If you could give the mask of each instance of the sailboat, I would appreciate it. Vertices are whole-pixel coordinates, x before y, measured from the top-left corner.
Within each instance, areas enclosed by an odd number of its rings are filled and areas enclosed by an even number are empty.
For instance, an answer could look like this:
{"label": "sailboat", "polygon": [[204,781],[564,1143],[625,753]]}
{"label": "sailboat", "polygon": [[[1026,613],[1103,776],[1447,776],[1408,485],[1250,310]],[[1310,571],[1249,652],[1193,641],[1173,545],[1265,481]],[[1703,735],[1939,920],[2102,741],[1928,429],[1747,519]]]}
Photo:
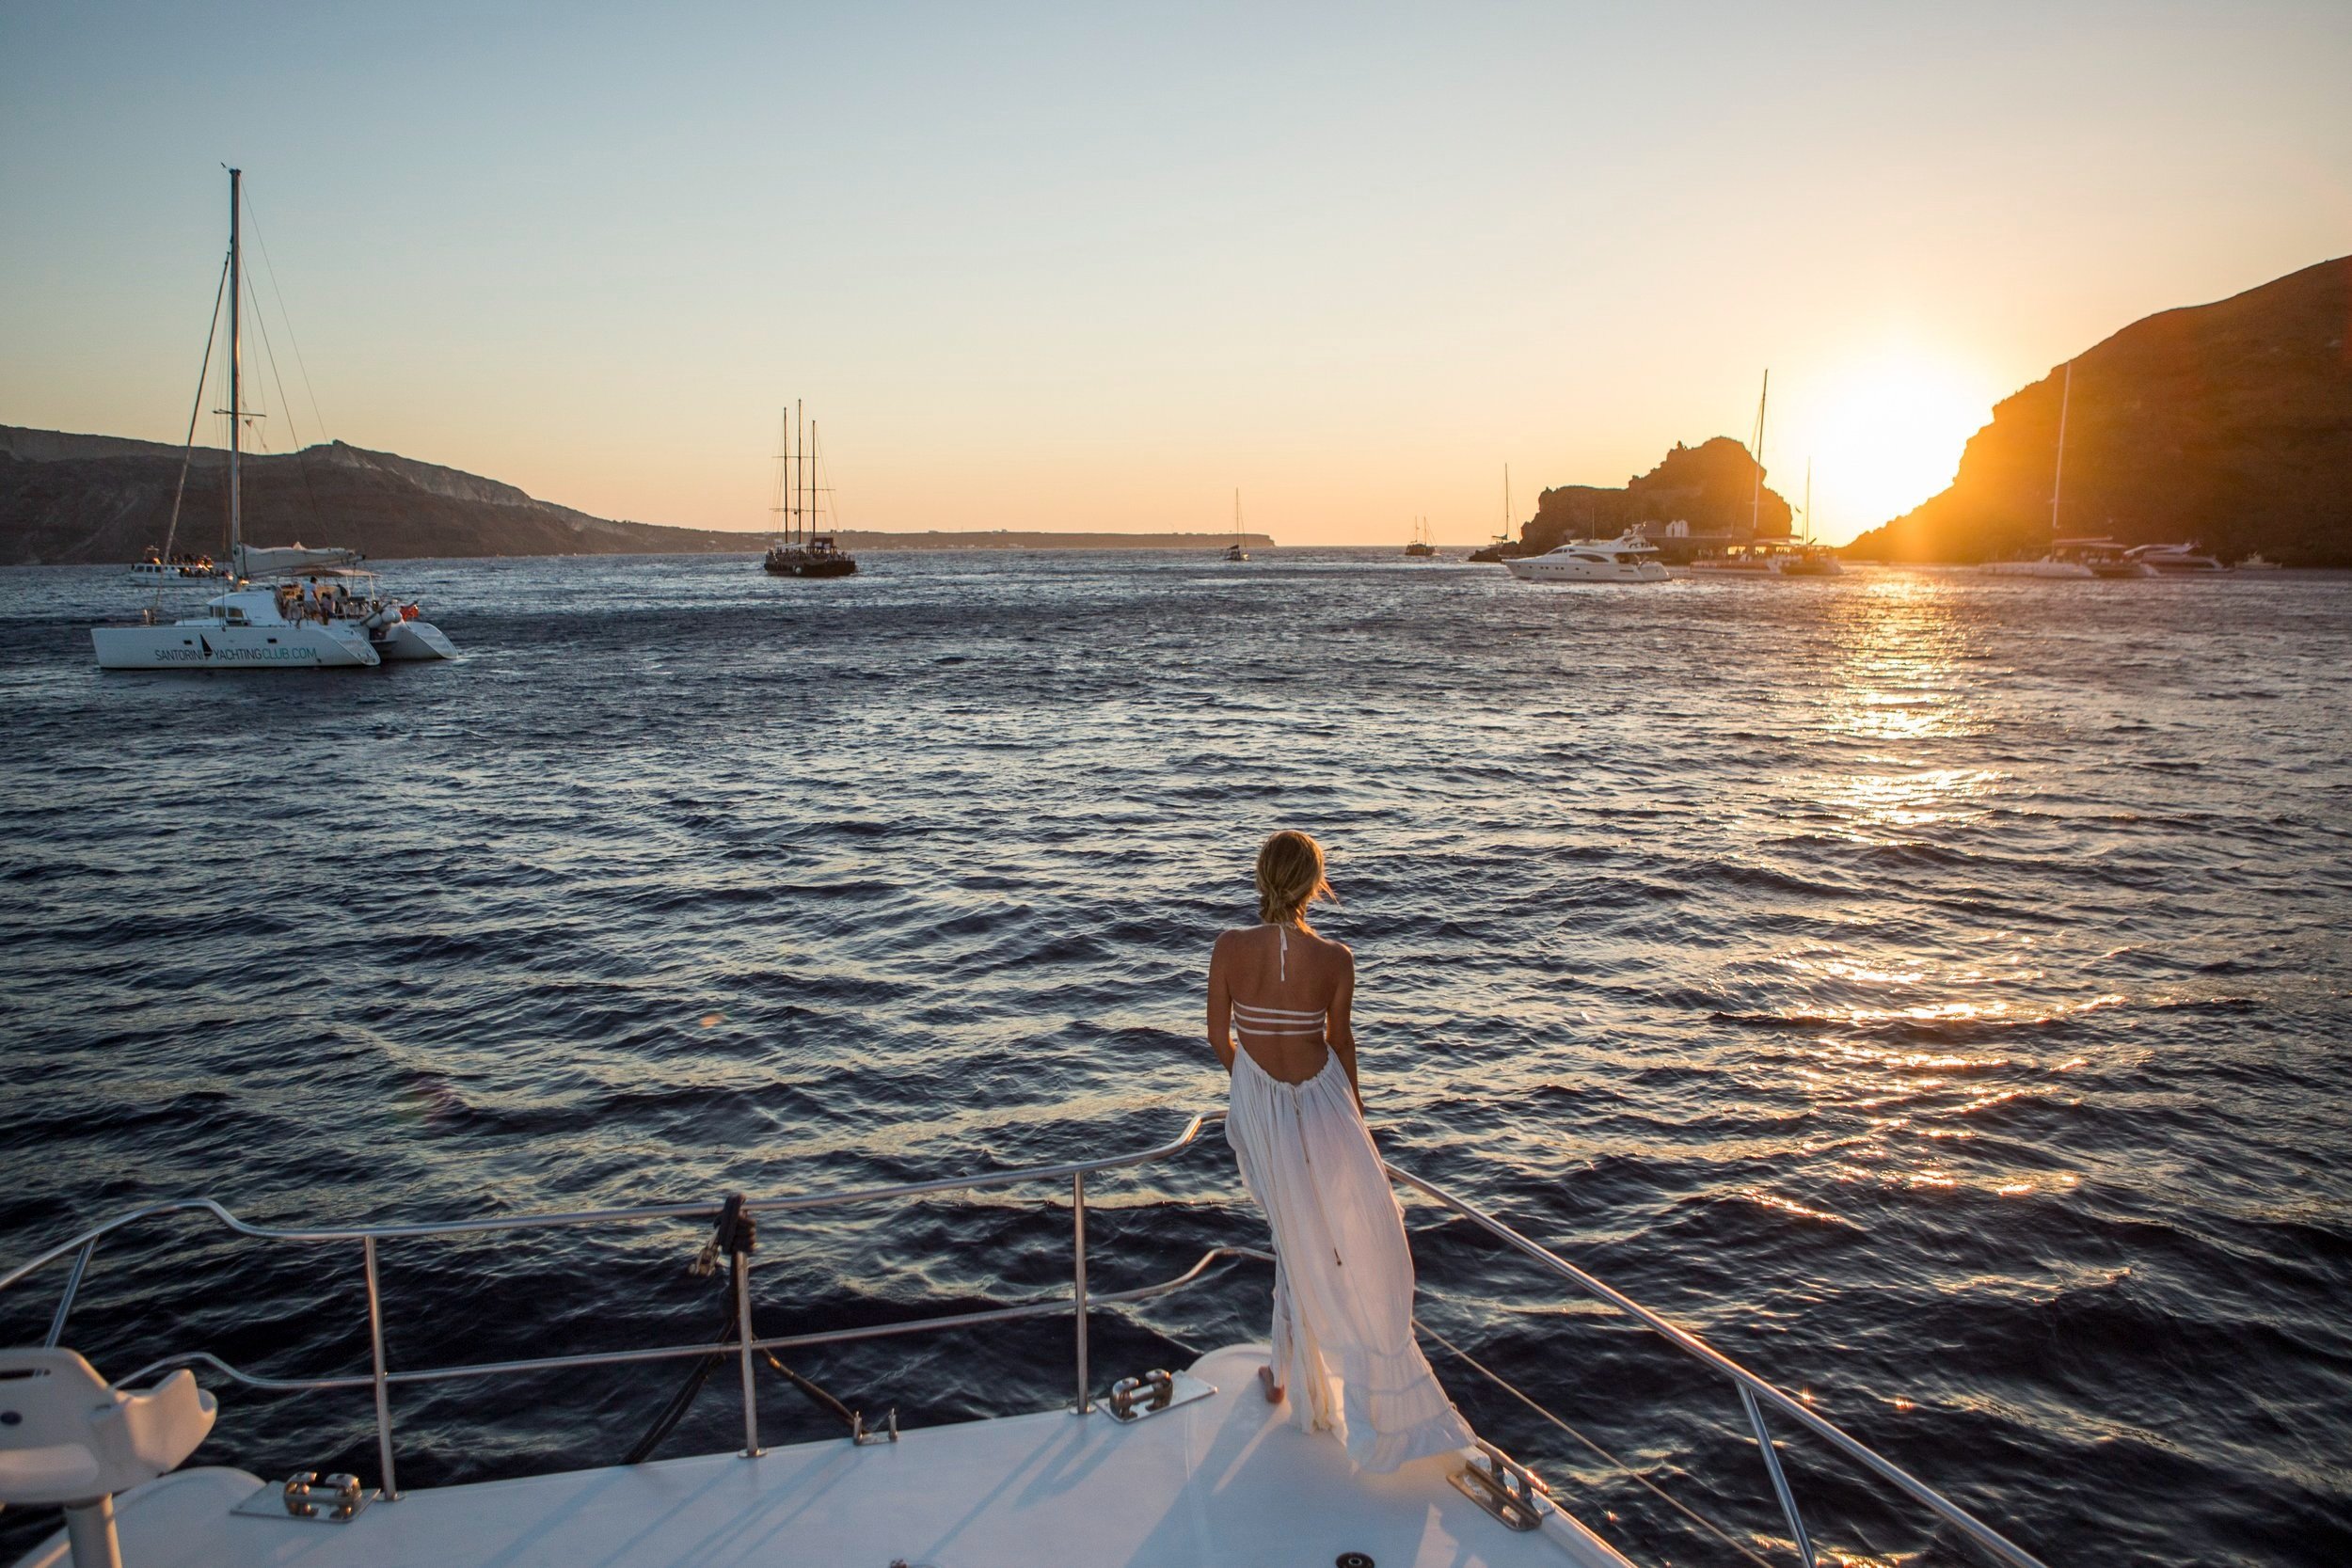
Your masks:
{"label": "sailboat", "polygon": [[776,501],[770,511],[776,520],[771,546],[763,559],[763,569],[772,575],[817,578],[843,578],[858,571],[856,560],[841,550],[834,534],[821,531],[821,497],[827,489],[818,483],[818,437],[815,421],[805,421],[804,405],[798,403],[784,414],[778,454]]}
{"label": "sailboat", "polygon": [[1983,562],[1976,570],[1988,576],[2070,579],[2090,578],[2099,575],[2082,556],[2079,545],[2108,542],[2060,540],[2057,537],[2062,484],[2064,445],[2071,401],[2072,360],[2065,367],[2055,457],[2050,528],[2052,542],[2049,551],[2035,559]]}
{"label": "sailboat", "polygon": [[1222,559],[1229,562],[1247,562],[1251,559],[1243,542],[1240,501],[1237,488],[1234,493],[1234,542],[1222,552]]}
{"label": "sailboat", "polygon": [[[91,634],[100,668],[113,670],[279,669],[375,666],[385,661],[453,658],[457,650],[440,630],[419,618],[419,609],[379,595],[373,574],[360,569],[358,552],[339,548],[248,546],[242,536],[241,459],[246,413],[242,399],[242,339],[241,170],[231,168],[230,244],[223,286],[229,310],[229,451],[227,466],[230,591],[210,599],[195,613],[167,620],[159,594],[135,625],[93,626]],[[212,344],[208,337],[205,371],[200,372],[197,410],[192,412],[187,446],[191,454]],[[252,578],[281,578],[257,587]],[[178,501],[175,498],[172,530],[176,533]],[[169,544],[157,559],[169,559]]]}
{"label": "sailboat", "polygon": [[1405,548],[1405,553],[1407,557],[1419,559],[1435,558],[1437,551],[1429,536],[1429,530],[1426,518],[1416,518],[1412,537]]}
{"label": "sailboat", "polygon": [[1812,536],[1812,517],[1811,496],[1812,464],[1808,459],[1805,483],[1804,533],[1800,544],[1780,562],[1779,575],[1792,577],[1838,577],[1843,575],[1842,565],[1827,546],[1817,543]]}

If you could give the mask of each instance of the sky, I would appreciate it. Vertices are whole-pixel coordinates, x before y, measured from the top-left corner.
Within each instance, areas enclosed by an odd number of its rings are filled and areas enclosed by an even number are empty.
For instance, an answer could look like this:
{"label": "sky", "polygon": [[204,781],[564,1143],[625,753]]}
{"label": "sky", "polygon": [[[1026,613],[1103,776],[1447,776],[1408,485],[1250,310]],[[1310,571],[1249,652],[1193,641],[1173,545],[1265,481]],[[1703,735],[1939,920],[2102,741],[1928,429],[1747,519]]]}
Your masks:
{"label": "sky", "polygon": [[226,235],[228,163],[245,168],[255,283],[286,390],[257,367],[273,449],[326,436],[477,472],[596,515],[705,528],[765,527],[780,407],[801,399],[819,423],[841,525],[862,529],[1221,530],[1233,514],[1285,545],[1402,543],[1423,515],[1441,543],[1483,542],[1502,527],[1506,464],[1518,522],[1546,484],[1623,483],[1677,443],[1748,435],[1768,367],[1770,483],[1799,503],[1812,465],[1815,533],[1840,542],[1940,490],[1994,403],[2139,316],[2230,294],[2352,248],[2352,5],[1379,5],[125,7],[0,2],[0,422],[178,441],[184,435]]}

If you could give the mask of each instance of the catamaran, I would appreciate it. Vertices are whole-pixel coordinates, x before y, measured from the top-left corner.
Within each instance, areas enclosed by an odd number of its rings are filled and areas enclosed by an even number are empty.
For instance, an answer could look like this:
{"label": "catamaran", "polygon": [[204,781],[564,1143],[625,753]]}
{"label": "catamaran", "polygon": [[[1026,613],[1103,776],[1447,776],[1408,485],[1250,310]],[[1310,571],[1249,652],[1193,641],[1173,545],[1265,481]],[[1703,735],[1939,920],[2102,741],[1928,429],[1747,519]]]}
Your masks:
{"label": "catamaran", "polygon": [[[159,592],[137,624],[94,626],[91,633],[99,666],[107,670],[271,669],[373,667],[387,661],[453,658],[457,651],[444,633],[420,618],[419,607],[382,595],[373,574],[359,569],[358,552],[334,547],[247,546],[242,535],[241,458],[246,412],[242,403],[242,335],[241,170],[231,168],[230,242],[223,284],[229,316],[228,571],[230,587],[191,613],[168,617],[162,602],[163,571],[156,574]],[[212,347],[209,338],[170,526],[175,534]],[[153,557],[159,563],[174,560],[168,545]]]}
{"label": "catamaran", "polygon": [[[1060,1164],[961,1173],[911,1183],[565,1212],[353,1219],[307,1227],[253,1224],[209,1197],[151,1203],[45,1245],[0,1276],[0,1294],[40,1276],[59,1292],[42,1342],[0,1351],[0,1506],[64,1510],[64,1528],[19,1560],[24,1568],[237,1568],[270,1562],[315,1568],[766,1568],[803,1564],[984,1568],[1214,1568],[1251,1562],[1367,1568],[1634,1568],[1594,1527],[1613,1520],[1574,1475],[1542,1477],[1488,1439],[1376,1476],[1355,1467],[1332,1433],[1302,1430],[1260,1390],[1264,1344],[1227,1344],[1175,1369],[1097,1366],[1089,1325],[1186,1291],[1244,1288],[1263,1314],[1268,1253],[1249,1236],[1222,1237],[1181,1274],[1105,1291],[1087,1237],[1089,1198],[1116,1175],[1205,1151],[1218,1115],[1194,1114],[1165,1141]],[[1527,1355],[1573,1356],[1590,1312],[1620,1315],[1721,1383],[1724,1417],[1754,1442],[1761,1474],[1708,1480],[1708,1492],[1747,1490],[1779,1516],[1770,1531],[1722,1527],[1651,1480],[1677,1473],[1646,1444],[1630,1465],[1520,1388],[1505,1357],[1475,1358],[1445,1332],[1421,1325],[1432,1346],[1537,1412],[1749,1560],[1815,1563],[1815,1532],[1851,1539],[1844,1521],[1801,1507],[1799,1465],[1838,1465],[1843,1497],[1857,1477],[1927,1523],[1991,1564],[2042,1568],[2029,1550],[1830,1419],[1810,1391],[1793,1394],[1438,1182],[1389,1164],[1391,1181],[1486,1243],[1502,1313],[1529,1313],[1497,1341]],[[584,1260],[665,1227],[693,1266],[727,1310],[717,1338],[427,1366],[396,1359],[384,1307],[408,1261],[464,1267],[451,1242],[576,1236]],[[780,1283],[756,1284],[755,1264],[835,1212],[972,1194],[999,1208],[1040,1191],[1071,1228],[1068,1288],[938,1315],[852,1324],[812,1319]],[[71,1346],[76,1297],[103,1243],[110,1269],[163,1268],[166,1258],[123,1259],[124,1243],[216,1251],[230,1236],[257,1250],[291,1247],[319,1281],[363,1280],[364,1297],[346,1298],[354,1356],[337,1363],[246,1370],[206,1342],[152,1342],[162,1321],[107,1333],[109,1354],[138,1364],[110,1380]],[[468,1391],[519,1386],[531,1400],[577,1400],[588,1433],[608,1426],[619,1366],[677,1367],[689,1381],[619,1463],[457,1485],[404,1488],[401,1414],[429,1393],[431,1445],[445,1454],[463,1438]],[[820,1344],[976,1328],[957,1383],[1013,1414],[901,1431],[894,1410],[868,1420],[780,1360]],[[246,1389],[262,1413],[294,1394],[372,1411],[373,1475],[304,1467],[273,1481],[224,1460],[182,1467]],[[1056,1394],[1025,1389],[992,1350],[1005,1324],[1066,1322],[1074,1377]],[[723,1386],[741,1435],[735,1452],[651,1458],[696,1395],[718,1401]],[[837,1437],[768,1448],[760,1398],[789,1384],[841,1423]],[[233,1305],[209,1301],[179,1321],[227,1333]],[[241,1442],[284,1452],[283,1439],[248,1420]],[[209,1223],[203,1235],[154,1224],[171,1214]],[[1699,1412],[1661,1402],[1666,1433]],[[1772,1428],[1814,1439],[1784,1457]],[[1509,1281],[1507,1263],[1520,1264],[1535,1288]]]}

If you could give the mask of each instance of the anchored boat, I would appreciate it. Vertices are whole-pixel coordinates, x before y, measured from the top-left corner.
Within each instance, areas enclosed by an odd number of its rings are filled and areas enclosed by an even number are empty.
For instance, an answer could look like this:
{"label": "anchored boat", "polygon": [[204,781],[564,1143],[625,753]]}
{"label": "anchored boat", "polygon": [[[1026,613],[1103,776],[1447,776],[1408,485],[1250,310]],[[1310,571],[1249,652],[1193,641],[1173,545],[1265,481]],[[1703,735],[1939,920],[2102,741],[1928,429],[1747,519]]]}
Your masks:
{"label": "anchored boat", "polygon": [[[582,1212],[295,1229],[253,1225],[206,1197],[149,1205],[56,1243],[0,1276],[2,1293],[50,1269],[64,1275],[44,1344],[0,1351],[0,1505],[64,1508],[67,1528],[22,1559],[18,1568],[238,1568],[269,1561],[315,1568],[523,1568],[927,1563],[947,1568],[1199,1568],[1269,1560],[1370,1568],[1632,1568],[1579,1513],[1587,1504],[1564,1479],[1549,1483],[1488,1441],[1378,1477],[1355,1469],[1331,1433],[1301,1432],[1258,1390],[1264,1346],[1228,1345],[1176,1370],[1135,1368],[1107,1384],[1090,1360],[1089,1320],[1270,1264],[1270,1255],[1236,1238],[1168,1279],[1104,1291],[1088,1247],[1088,1194],[1099,1178],[1182,1157],[1219,1117],[1196,1115],[1167,1143],[1086,1161],[861,1189]],[[605,1241],[626,1227],[716,1224],[696,1262],[730,1307],[716,1340],[439,1366],[395,1365],[384,1335],[386,1281],[403,1252],[438,1239],[573,1230]],[[77,1293],[100,1246],[171,1215],[195,1215],[250,1242],[358,1254],[367,1365],[260,1375],[195,1345],[168,1346],[110,1385],[66,1346]],[[755,1288],[753,1220],[772,1239],[827,1211],[943,1195],[1041,1188],[1068,1196],[1072,1272],[1068,1292],[910,1322],[773,1332],[787,1303]],[[742,1422],[739,1450],[429,1489],[402,1489],[395,1409],[404,1395],[437,1388],[436,1433],[449,1431],[449,1393],[520,1377],[543,1393],[628,1363],[668,1363],[701,1377],[724,1367]],[[1070,1321],[1074,1378],[1060,1399],[998,1390],[1001,1403],[1043,1403],[1032,1412],[914,1430],[824,1401],[845,1420],[840,1438],[766,1449],[757,1397],[767,1370],[807,1388],[777,1357],[816,1345],[1056,1317]],[[1392,1180],[1481,1230],[1527,1265],[1545,1320],[1571,1328],[1553,1297],[1565,1288],[1631,1319],[1730,1384],[1797,1560],[1814,1562],[1813,1538],[1770,1426],[1802,1427],[1842,1462],[2002,1564],[2042,1568],[2030,1552],[1770,1381],[1438,1184],[1390,1164]],[[280,1481],[220,1465],[180,1469],[213,1426],[218,1402],[243,1390],[373,1401],[375,1476],[298,1471]],[[1529,1396],[1424,1324],[1427,1337],[1521,1400]]]}
{"label": "anchored boat", "polygon": [[821,496],[830,490],[818,483],[817,427],[805,420],[800,404],[784,416],[777,460],[776,499],[771,510],[775,521],[771,543],[763,559],[763,569],[772,575],[817,578],[839,578],[856,573],[857,562],[839,548],[834,535],[821,531]]}
{"label": "anchored boat", "polygon": [[[133,570],[133,579],[155,582],[159,593],[136,623],[91,628],[98,665],[108,670],[371,668],[387,660],[453,658],[457,650],[443,633],[420,618],[420,609],[381,595],[374,574],[358,570],[361,556],[348,548],[248,546],[243,541],[241,471],[244,426],[249,416],[242,402],[242,331],[241,170],[231,168],[230,242],[223,280],[229,321],[228,569],[219,571],[208,559],[171,555],[169,544]],[[232,586],[191,612],[171,617],[164,609],[161,589],[170,581],[188,577],[228,578]],[[174,535],[213,343],[209,338],[170,526]],[[202,571],[183,570],[180,562],[200,561]]]}

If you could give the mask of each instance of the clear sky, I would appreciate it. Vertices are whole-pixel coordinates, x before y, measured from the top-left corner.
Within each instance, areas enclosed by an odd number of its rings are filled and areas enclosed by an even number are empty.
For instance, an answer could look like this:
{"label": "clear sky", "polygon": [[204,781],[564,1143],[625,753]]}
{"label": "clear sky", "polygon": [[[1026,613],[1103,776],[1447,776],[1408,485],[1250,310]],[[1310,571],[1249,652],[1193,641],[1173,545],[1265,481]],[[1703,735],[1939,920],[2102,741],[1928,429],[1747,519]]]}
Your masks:
{"label": "clear sky", "polygon": [[[1844,539],[1937,490],[1993,402],[2141,314],[2223,296],[2352,247],[2352,5],[1365,6],[108,6],[0,0],[0,422],[177,440],[184,427],[225,230],[226,163],[237,163],[329,436],[482,473],[599,515],[720,529],[763,526],[779,405],[805,398],[820,421],[846,525],[866,528],[1219,529],[1240,487],[1248,526],[1288,543],[1402,543],[1418,514],[1449,544],[1492,535],[1507,461],[1522,519],[1543,484],[1622,483],[1676,442],[1748,434],[1762,370],[1772,370],[1772,482],[1798,499],[1810,456],[1821,534]],[[320,434],[281,342],[299,439]]]}

